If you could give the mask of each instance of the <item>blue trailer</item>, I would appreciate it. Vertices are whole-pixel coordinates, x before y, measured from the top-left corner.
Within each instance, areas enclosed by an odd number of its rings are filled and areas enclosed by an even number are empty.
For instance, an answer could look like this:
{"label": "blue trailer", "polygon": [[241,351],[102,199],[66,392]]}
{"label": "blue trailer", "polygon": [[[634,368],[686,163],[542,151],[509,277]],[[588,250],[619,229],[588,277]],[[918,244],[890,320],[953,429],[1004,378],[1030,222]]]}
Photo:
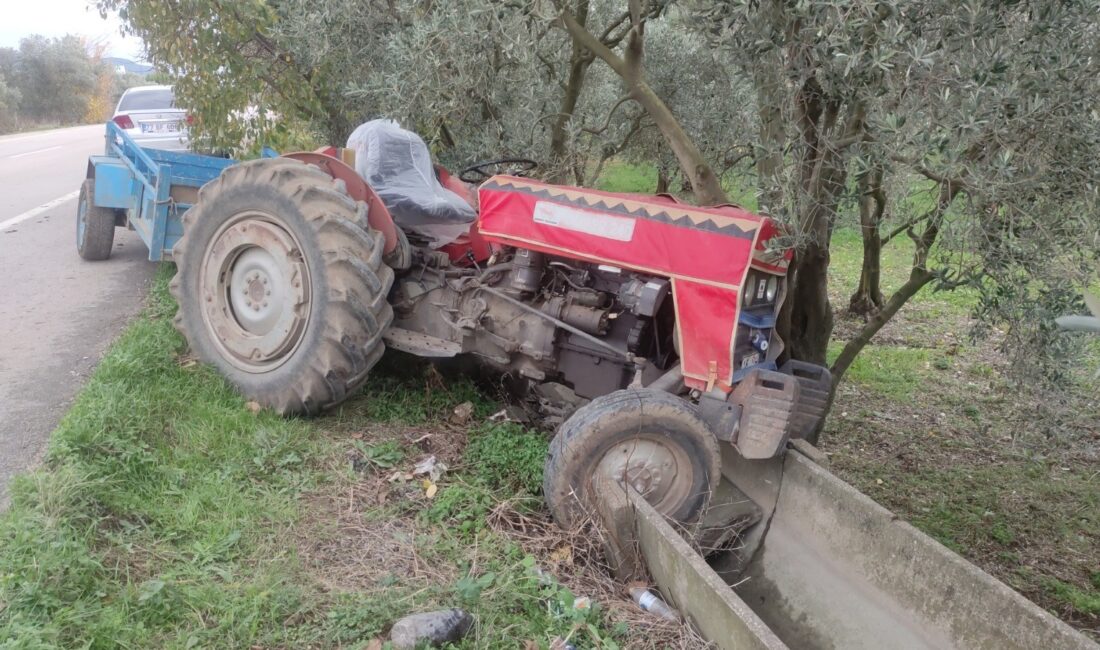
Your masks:
{"label": "blue trailer", "polygon": [[86,260],[105,260],[111,255],[115,227],[129,227],[137,233],[148,248],[150,261],[159,261],[171,255],[174,244],[182,234],[181,216],[197,201],[199,188],[220,175],[223,170],[237,162],[228,158],[144,148],[140,147],[113,122],[106,122],[105,154],[89,156],[87,172],[78,203],[77,246],[79,254]]}

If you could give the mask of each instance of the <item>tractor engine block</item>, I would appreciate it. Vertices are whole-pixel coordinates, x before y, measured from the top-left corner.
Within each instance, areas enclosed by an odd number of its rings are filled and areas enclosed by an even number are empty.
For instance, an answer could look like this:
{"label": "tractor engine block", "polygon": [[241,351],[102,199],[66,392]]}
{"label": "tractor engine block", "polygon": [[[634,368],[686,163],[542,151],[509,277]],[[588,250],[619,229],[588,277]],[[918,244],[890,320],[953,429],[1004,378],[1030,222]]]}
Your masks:
{"label": "tractor engine block", "polygon": [[[546,382],[562,382],[583,398],[595,397],[630,385],[641,372],[642,383],[650,383],[676,361],[673,340],[674,317],[667,279],[649,277],[614,267],[590,264],[515,248],[510,255],[483,268],[452,266],[444,256],[418,251],[418,264],[397,278],[391,296],[397,331],[416,332],[415,341],[410,338],[406,350],[422,356],[447,357],[470,353],[489,366],[534,385]],[[404,338],[390,337],[389,346],[402,350]]]}

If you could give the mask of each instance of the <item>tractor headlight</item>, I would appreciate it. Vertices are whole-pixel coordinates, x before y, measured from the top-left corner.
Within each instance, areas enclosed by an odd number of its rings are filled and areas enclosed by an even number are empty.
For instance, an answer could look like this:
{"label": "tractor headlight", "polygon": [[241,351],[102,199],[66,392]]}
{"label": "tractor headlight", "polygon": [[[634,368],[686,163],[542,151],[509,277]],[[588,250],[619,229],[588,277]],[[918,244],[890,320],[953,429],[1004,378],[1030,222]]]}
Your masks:
{"label": "tractor headlight", "polygon": [[746,308],[758,306],[775,304],[780,290],[780,278],[775,275],[754,271],[748,275],[743,292],[743,304]]}

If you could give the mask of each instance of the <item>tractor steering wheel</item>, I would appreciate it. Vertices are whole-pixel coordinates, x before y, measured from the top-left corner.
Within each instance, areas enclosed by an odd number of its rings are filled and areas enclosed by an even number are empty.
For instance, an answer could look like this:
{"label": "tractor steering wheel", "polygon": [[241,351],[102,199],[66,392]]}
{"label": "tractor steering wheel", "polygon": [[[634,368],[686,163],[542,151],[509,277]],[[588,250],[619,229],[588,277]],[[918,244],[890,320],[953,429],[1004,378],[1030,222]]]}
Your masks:
{"label": "tractor steering wheel", "polygon": [[522,176],[538,167],[538,163],[534,160],[523,158],[503,158],[476,163],[462,170],[459,174],[459,179],[466,183],[473,184],[478,184],[499,173],[506,173],[517,176]]}

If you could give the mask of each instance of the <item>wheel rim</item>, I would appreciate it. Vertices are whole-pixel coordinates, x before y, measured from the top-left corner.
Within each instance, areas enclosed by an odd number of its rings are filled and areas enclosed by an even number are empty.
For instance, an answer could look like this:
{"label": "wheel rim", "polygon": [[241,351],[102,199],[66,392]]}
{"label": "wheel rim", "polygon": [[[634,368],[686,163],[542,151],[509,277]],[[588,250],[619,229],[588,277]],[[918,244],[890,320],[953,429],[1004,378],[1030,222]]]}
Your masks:
{"label": "wheel rim", "polygon": [[633,488],[662,514],[671,514],[690,496],[693,488],[695,470],[686,451],[663,434],[643,432],[617,443],[604,453],[597,466],[597,474]]}
{"label": "wheel rim", "polygon": [[76,231],[78,248],[83,249],[85,235],[87,226],[88,198],[86,191],[82,187],[81,195],[78,202],[78,209]]}
{"label": "wheel rim", "polygon": [[221,227],[211,240],[204,253],[200,276],[200,288],[204,323],[227,361],[242,370],[252,373],[268,372],[285,363],[294,353],[304,336],[311,310],[309,269],[297,240],[279,219],[270,214],[249,211],[238,214]]}

